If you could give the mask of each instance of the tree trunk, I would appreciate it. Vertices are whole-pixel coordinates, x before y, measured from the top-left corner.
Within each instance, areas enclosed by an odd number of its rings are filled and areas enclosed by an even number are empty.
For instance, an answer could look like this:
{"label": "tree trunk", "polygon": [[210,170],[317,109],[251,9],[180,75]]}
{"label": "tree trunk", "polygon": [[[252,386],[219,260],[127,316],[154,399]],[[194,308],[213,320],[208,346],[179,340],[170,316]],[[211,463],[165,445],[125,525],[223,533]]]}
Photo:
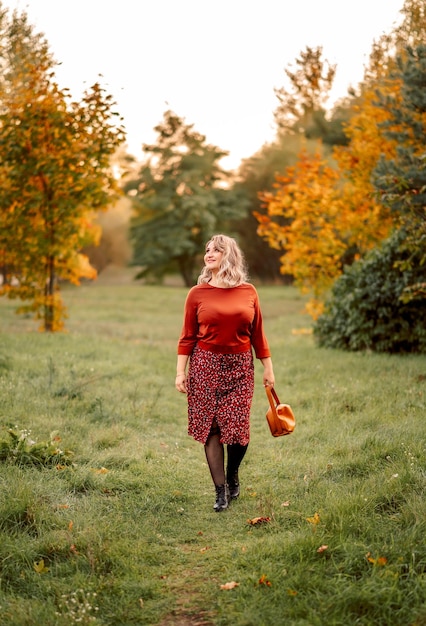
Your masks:
{"label": "tree trunk", "polygon": [[186,287],[190,287],[194,286],[195,282],[194,277],[194,268],[195,258],[192,256],[184,256],[179,258],[178,262],[181,275],[184,281]]}
{"label": "tree trunk", "polygon": [[44,320],[44,330],[47,332],[54,332],[54,298],[56,278],[55,275],[55,265],[54,256],[49,256],[47,264],[47,273],[45,291]]}

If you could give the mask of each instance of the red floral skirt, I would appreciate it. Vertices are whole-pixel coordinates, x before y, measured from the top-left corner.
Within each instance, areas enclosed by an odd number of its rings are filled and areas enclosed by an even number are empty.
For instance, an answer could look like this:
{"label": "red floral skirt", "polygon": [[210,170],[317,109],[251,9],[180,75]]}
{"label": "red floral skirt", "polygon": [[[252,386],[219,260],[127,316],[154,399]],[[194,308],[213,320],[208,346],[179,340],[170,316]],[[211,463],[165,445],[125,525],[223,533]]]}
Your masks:
{"label": "red floral skirt", "polygon": [[235,354],[219,354],[204,350],[196,346],[190,360],[187,385],[188,389],[188,434],[201,443],[206,443],[213,421],[216,420],[220,430],[222,443],[248,445],[250,436],[250,412],[254,389],[254,369],[253,356],[251,351]]}

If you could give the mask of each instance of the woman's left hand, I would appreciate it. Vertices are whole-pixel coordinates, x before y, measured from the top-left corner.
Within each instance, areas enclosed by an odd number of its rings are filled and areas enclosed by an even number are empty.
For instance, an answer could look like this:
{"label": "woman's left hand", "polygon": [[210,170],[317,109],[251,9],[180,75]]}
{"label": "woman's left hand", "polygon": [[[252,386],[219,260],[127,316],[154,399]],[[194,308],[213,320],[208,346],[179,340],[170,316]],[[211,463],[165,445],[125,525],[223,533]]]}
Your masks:
{"label": "woman's left hand", "polygon": [[274,386],[275,382],[275,378],[273,369],[272,360],[270,357],[268,357],[261,360],[264,367],[263,376],[263,386]]}
{"label": "woman's left hand", "polygon": [[275,383],[274,377],[270,375],[266,376],[264,374],[263,381],[263,385],[273,387]]}

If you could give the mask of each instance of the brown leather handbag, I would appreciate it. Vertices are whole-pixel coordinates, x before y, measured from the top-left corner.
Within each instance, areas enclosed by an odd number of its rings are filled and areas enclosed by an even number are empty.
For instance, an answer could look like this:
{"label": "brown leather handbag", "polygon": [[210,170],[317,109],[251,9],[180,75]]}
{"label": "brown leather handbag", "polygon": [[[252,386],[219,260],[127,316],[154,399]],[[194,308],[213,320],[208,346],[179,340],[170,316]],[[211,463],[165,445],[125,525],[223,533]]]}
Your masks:
{"label": "brown leather handbag", "polygon": [[270,407],[266,413],[266,417],[272,436],[277,437],[290,434],[292,433],[295,427],[295,417],[290,405],[280,403],[278,396],[273,387],[266,385],[265,390],[269,401]]}

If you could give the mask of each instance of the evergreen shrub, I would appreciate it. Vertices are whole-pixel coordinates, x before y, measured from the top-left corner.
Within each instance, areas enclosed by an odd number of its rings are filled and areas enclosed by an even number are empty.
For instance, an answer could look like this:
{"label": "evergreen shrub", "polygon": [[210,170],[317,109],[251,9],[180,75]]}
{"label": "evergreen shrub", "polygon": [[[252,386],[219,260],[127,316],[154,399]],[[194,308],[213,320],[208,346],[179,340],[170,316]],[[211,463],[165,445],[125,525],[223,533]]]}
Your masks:
{"label": "evergreen shrub", "polygon": [[414,285],[424,285],[426,281],[426,267],[420,263],[420,259],[410,258],[410,263],[407,263],[409,252],[402,247],[404,233],[400,230],[384,243],[381,248],[373,249],[366,258],[345,269],[344,273],[335,282],[324,312],[317,320],[314,327],[314,336],[320,346],[354,351],[369,350],[385,353],[406,353],[413,352],[426,353],[426,304],[424,295],[406,302],[403,297],[407,289]]}

